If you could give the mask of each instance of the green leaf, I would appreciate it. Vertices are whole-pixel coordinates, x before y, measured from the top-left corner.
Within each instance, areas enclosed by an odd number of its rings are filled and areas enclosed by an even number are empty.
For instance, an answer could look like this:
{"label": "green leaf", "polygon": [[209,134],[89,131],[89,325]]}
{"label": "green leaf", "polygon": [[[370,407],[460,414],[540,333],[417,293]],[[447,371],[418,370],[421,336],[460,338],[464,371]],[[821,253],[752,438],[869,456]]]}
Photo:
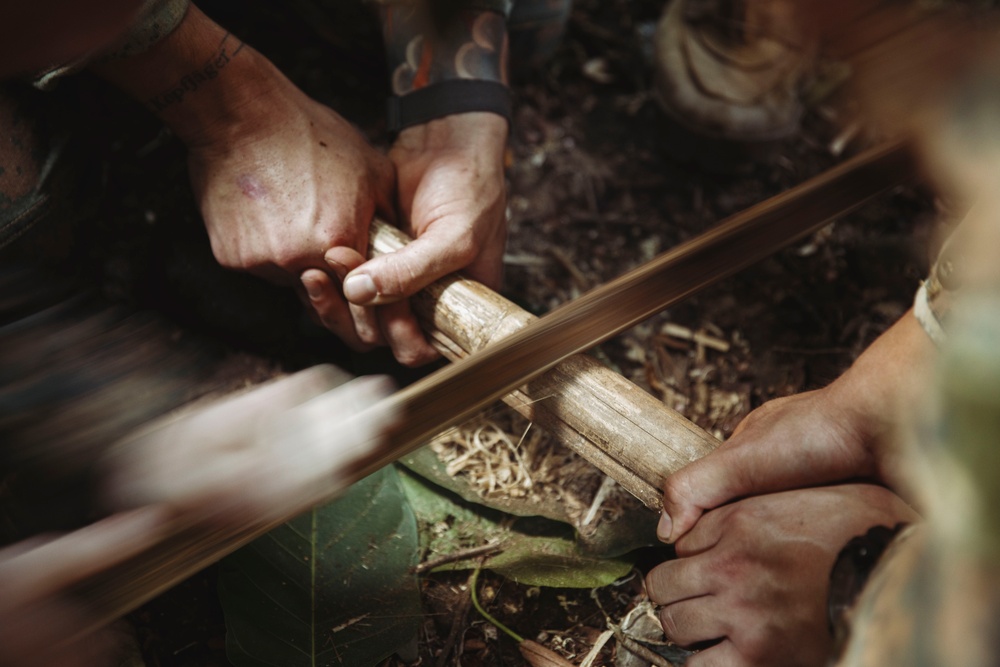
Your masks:
{"label": "green leaf", "polygon": [[344,496],[292,520],[225,559],[220,575],[220,593],[227,624],[227,655],[236,666],[319,667],[338,665],[364,667],[376,664],[413,640],[422,618],[417,578],[409,572],[417,557],[416,520],[401,489],[396,469],[391,465],[352,486]]}
{"label": "green leaf", "polygon": [[567,588],[594,588],[606,586],[627,575],[633,568],[633,560],[627,557],[603,558],[587,555],[570,536],[549,535],[545,536],[523,536],[510,542],[499,554],[487,560],[486,566],[512,580],[525,585]]}
{"label": "green leaf", "polygon": [[[444,464],[430,447],[422,447],[399,460],[408,470],[453,493],[465,501],[494,509],[510,515],[526,517],[540,516],[572,526],[572,521],[562,505],[550,499],[542,500],[504,496],[483,498],[461,478],[448,475]],[[642,547],[659,544],[655,531],[658,517],[637,501],[614,521],[603,521],[574,536],[582,552],[598,557],[617,557]]]}
{"label": "green leaf", "polygon": [[[404,490],[419,521],[421,550],[432,558],[454,553],[494,541],[501,545],[500,552],[486,558],[484,566],[521,583],[538,586],[591,588],[607,585],[627,574],[634,565],[629,558],[603,558],[588,554],[577,544],[572,530],[568,525],[540,517],[513,518],[500,512],[466,500],[403,468],[400,473]],[[478,561],[468,559],[446,564],[439,569],[466,569],[477,566]]]}

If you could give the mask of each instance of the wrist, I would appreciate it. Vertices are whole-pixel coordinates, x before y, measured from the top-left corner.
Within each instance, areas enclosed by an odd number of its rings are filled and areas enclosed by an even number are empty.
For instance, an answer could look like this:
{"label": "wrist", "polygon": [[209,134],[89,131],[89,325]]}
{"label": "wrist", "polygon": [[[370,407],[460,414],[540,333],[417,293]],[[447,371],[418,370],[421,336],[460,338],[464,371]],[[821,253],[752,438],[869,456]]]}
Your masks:
{"label": "wrist", "polygon": [[478,162],[488,164],[502,164],[509,128],[507,121],[499,115],[483,112],[470,112],[450,115],[406,128],[399,133],[392,147],[392,153],[413,153],[417,154],[459,151],[476,156]]}
{"label": "wrist", "polygon": [[934,344],[924,332],[911,311],[908,311],[861,354],[844,374],[828,387],[831,405],[840,405],[864,441],[874,441],[890,433],[899,422],[901,413],[906,407],[918,404],[926,383],[927,374],[936,353]]}
{"label": "wrist", "polygon": [[512,105],[510,92],[506,85],[498,82],[476,80],[456,79],[431,85],[401,96],[395,95],[389,98],[387,104],[387,130],[393,137],[413,126],[421,125],[447,117],[473,113],[491,115],[502,122],[505,137],[512,120]]}
{"label": "wrist", "polygon": [[192,5],[184,19],[174,32],[143,53],[98,64],[93,67],[96,72],[148,107],[188,146],[212,143],[219,135],[239,132],[239,128],[254,124],[267,100],[281,99],[273,93],[288,83],[282,74],[261,55],[210,19]]}

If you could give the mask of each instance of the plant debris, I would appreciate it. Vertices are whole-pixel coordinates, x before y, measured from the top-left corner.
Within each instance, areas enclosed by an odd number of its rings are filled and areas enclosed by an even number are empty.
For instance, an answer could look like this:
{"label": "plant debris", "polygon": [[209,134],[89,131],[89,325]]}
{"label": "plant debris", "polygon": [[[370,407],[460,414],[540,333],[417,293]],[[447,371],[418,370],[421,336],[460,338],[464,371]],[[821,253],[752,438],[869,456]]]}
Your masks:
{"label": "plant debris", "polygon": [[560,508],[546,515],[562,514],[579,530],[593,523],[597,514],[605,521],[614,521],[628,509],[635,507],[637,501],[615,484],[608,484],[606,475],[580,456],[506,405],[499,404],[463,424],[438,435],[429,445],[446,467],[447,474],[460,479],[489,506],[491,500],[501,500],[523,500],[524,507]]}

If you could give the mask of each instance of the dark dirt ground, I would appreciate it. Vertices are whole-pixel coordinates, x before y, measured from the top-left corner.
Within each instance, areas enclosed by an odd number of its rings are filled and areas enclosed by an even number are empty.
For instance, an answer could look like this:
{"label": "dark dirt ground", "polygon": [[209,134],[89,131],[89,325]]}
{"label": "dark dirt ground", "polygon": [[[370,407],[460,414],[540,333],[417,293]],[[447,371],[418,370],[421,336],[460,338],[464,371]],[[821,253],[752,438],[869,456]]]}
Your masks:
{"label": "dark dirt ground", "polygon": [[[864,132],[838,157],[829,150],[851,105],[833,96],[809,108],[800,133],[774,147],[772,156],[721,175],[692,162],[684,134],[670,125],[650,95],[651,68],[640,37],[660,15],[662,0],[579,0],[560,48],[545,66],[515,72],[515,119],[509,172],[511,225],[505,295],[539,315],[710,227],[713,223],[803,181],[863,147]],[[901,188],[809,238],[602,345],[594,354],[717,436],[726,437],[747,412],[772,398],[824,385],[836,377],[872,340],[905,311],[927,266],[935,222],[932,198],[919,188]],[[93,81],[83,80],[93,125],[89,128],[105,190],[90,248],[109,296],[161,311],[183,329],[221,341],[233,386],[321,361],[335,361],[358,373],[393,370],[385,356],[350,357],[334,340],[308,325],[292,295],[215,267],[187,185],[182,147],[137,106]],[[306,92],[336,108],[380,143],[385,78],[375,25],[362,16],[322,18],[303,0],[284,4],[257,0],[244,3],[204,2],[204,10],[274,60]],[[148,665],[159,667],[224,665],[223,630],[210,569],[133,614]],[[580,659],[605,623],[588,591],[534,590],[485,575],[487,586],[498,592],[489,609],[518,632]],[[435,665],[454,621],[464,628],[462,665],[523,665],[513,642],[488,630],[474,611],[459,619],[465,574],[433,575],[424,580],[427,620],[421,648],[422,665]],[[620,587],[597,592],[608,611],[623,612],[642,594],[639,576]],[[729,346],[726,352],[701,348],[662,331],[667,322],[711,335]],[[584,73],[596,61],[609,76],[599,83]],[[642,562],[648,565],[664,554],[651,551]]]}

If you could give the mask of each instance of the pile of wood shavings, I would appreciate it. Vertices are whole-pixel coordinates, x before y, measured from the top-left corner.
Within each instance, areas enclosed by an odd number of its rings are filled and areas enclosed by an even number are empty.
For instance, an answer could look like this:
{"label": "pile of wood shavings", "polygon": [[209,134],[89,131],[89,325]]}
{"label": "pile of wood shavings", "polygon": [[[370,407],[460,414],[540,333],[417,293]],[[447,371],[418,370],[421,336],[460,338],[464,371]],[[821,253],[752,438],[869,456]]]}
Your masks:
{"label": "pile of wood shavings", "polygon": [[507,498],[524,501],[524,505],[555,508],[579,528],[593,524],[598,517],[605,521],[614,519],[636,501],[593,465],[505,405],[499,404],[462,425],[444,432],[431,442],[431,448],[445,465],[448,475],[462,479],[486,501]]}

